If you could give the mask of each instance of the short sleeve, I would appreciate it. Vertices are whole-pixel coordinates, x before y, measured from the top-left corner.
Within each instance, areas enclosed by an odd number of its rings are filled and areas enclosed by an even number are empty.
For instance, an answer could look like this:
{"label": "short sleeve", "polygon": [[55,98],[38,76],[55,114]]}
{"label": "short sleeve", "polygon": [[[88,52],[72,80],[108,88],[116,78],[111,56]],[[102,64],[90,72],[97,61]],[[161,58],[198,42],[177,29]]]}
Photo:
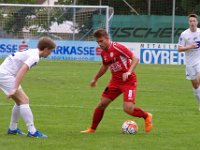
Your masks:
{"label": "short sleeve", "polygon": [[181,34],[179,38],[178,45],[181,46],[185,46],[185,42],[183,34]]}
{"label": "short sleeve", "polygon": [[130,57],[134,56],[134,53],[129,49],[125,46],[121,44],[114,42],[116,43],[113,43],[114,48],[118,51],[124,55],[128,58],[132,58]]}
{"label": "short sleeve", "polygon": [[39,59],[33,57],[29,57],[24,63],[28,65],[29,69],[34,66],[38,63]]}

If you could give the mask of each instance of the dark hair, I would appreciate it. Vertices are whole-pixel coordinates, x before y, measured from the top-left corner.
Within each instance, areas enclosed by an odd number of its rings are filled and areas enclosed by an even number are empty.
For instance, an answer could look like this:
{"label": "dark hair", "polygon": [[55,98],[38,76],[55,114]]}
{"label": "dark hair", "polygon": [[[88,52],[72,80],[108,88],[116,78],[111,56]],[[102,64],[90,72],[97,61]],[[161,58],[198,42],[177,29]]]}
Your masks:
{"label": "dark hair", "polygon": [[96,38],[105,37],[109,37],[109,36],[106,30],[104,29],[100,29],[96,30],[93,34],[94,37]]}
{"label": "dark hair", "polygon": [[49,37],[41,37],[39,40],[37,47],[40,51],[42,51],[46,48],[48,48],[50,50],[55,49],[56,45],[54,41],[52,41],[54,40]]}
{"label": "dark hair", "polygon": [[198,15],[196,14],[190,14],[188,15],[188,19],[191,17],[193,17],[197,19],[198,21]]}

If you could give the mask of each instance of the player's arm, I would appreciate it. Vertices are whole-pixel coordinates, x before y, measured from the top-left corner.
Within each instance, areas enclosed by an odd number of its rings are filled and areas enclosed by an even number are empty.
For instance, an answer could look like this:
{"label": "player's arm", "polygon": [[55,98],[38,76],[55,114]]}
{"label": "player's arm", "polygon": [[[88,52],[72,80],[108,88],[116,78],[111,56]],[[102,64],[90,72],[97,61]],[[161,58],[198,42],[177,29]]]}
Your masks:
{"label": "player's arm", "polygon": [[21,83],[25,75],[29,69],[28,65],[27,64],[23,64],[21,68],[19,70],[16,76],[16,79],[15,84],[13,90],[9,93],[8,98],[10,98],[15,94]]}
{"label": "player's arm", "polygon": [[178,52],[184,52],[188,50],[197,48],[197,43],[192,43],[191,45],[185,46],[178,46]]}
{"label": "player's arm", "polygon": [[133,55],[131,58],[131,62],[132,60],[131,65],[128,72],[132,73],[135,69],[137,65],[139,62],[139,58],[137,56]]}
{"label": "player's arm", "polygon": [[99,70],[92,80],[91,79],[90,85],[91,87],[95,87],[96,85],[97,80],[103,75],[105,74],[108,69],[108,66],[103,64],[102,64]]}
{"label": "player's arm", "polygon": [[133,52],[129,49],[123,45],[118,43],[113,46],[120,51],[123,55],[130,59],[131,59],[131,65],[128,71],[122,74],[122,78],[124,82],[125,81],[127,80],[129,75],[131,75],[134,70],[136,67],[139,61],[139,58],[133,54]]}
{"label": "player's arm", "polygon": [[197,46],[197,43],[192,43],[191,45],[187,45],[186,43],[186,39],[187,39],[184,34],[185,33],[181,33],[180,38],[179,36],[178,47],[178,52],[184,52],[188,50],[197,48],[198,44]]}
{"label": "player's arm", "polygon": [[139,62],[139,58],[137,56],[133,55],[130,57],[131,61],[131,65],[128,71],[129,72],[123,73],[122,77],[123,81],[126,81],[127,80],[129,75],[131,75],[133,71],[134,71],[136,67]]}

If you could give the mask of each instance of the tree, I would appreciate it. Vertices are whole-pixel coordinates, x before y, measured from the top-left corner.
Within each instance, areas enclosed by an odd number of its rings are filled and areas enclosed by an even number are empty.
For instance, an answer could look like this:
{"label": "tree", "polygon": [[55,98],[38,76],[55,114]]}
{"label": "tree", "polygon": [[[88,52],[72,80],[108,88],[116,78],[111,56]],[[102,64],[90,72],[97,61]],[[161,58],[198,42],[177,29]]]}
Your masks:
{"label": "tree", "polygon": [[69,5],[73,3],[72,1],[74,0],[57,0],[59,1],[54,4],[59,5]]}
{"label": "tree", "polygon": [[200,13],[200,1],[198,0],[192,0],[194,1],[188,0],[182,0],[181,5],[184,10],[187,14],[192,13],[198,13],[196,14]]}
{"label": "tree", "polygon": [[[1,6],[0,13],[1,25],[2,23],[3,28],[8,34],[12,33],[12,35],[16,35],[20,38],[22,35],[18,33],[22,33],[24,29],[30,30],[29,31],[33,34],[37,34],[38,30],[42,31],[46,31],[48,32],[51,22],[55,22],[56,18],[56,16],[60,16],[59,15],[57,11],[51,11],[51,8],[39,7],[7,7]],[[34,0],[9,0],[9,3],[23,3],[36,4],[36,1]],[[0,2],[2,2],[6,3],[8,1],[2,0]]]}
{"label": "tree", "polygon": [[37,4],[37,1],[33,0],[0,0],[0,3],[9,4]]}
{"label": "tree", "polygon": [[[16,8],[16,10],[17,11],[13,12],[13,9],[4,7],[2,7],[0,11],[0,18],[4,27],[2,28],[8,33],[13,33],[15,34],[21,31],[25,25],[26,21],[26,16],[24,14],[26,13],[28,15],[33,15],[34,13],[33,9],[29,8]],[[37,4],[37,1],[33,0],[0,0],[0,3],[7,4]]]}
{"label": "tree", "polygon": [[[52,23],[56,23],[61,24],[67,20],[73,20],[72,17],[73,9],[68,8],[62,9],[56,9],[52,11],[51,8],[34,8],[30,7],[26,8],[20,7],[14,9],[9,7],[0,9],[0,20],[4,26],[4,30],[10,33],[17,34],[18,32],[22,32],[24,28],[28,29],[30,31],[35,34],[39,30],[48,31]],[[148,15],[148,4],[149,0],[95,0],[97,1],[91,0],[76,0],[77,5],[107,5],[114,8],[115,15],[136,15],[135,11],[141,15]],[[200,0],[176,0],[176,9],[177,15],[185,15],[192,12],[200,13]],[[158,0],[151,0],[151,15],[172,15],[172,4],[173,6],[172,0],[168,1]],[[80,32],[86,32],[92,28],[92,17],[96,12],[92,12],[87,14],[83,11],[81,12],[88,16],[84,23],[79,21],[84,19],[78,19],[79,15],[75,16],[77,17],[76,22],[79,26]],[[26,4],[36,4],[40,1],[38,0],[0,0],[0,3],[5,3]],[[58,0],[57,5],[74,5],[74,0]],[[128,5],[124,2],[127,1]]]}

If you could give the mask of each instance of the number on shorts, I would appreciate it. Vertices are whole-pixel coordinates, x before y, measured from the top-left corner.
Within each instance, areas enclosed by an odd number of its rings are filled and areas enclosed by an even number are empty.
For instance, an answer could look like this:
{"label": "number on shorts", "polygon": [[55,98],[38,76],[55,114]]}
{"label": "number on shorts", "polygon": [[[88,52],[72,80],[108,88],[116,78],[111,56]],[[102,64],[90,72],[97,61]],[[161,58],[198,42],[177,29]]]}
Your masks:
{"label": "number on shorts", "polygon": [[129,98],[131,98],[133,94],[133,90],[129,90],[128,95]]}

